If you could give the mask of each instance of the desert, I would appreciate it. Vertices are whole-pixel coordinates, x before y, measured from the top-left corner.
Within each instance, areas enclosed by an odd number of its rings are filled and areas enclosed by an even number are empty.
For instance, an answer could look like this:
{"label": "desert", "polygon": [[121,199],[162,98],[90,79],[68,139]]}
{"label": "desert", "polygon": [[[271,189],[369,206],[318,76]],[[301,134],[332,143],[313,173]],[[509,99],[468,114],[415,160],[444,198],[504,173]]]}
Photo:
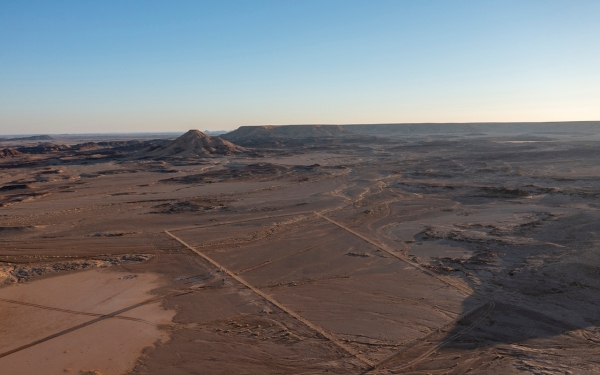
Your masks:
{"label": "desert", "polygon": [[193,129],[186,133],[65,135],[6,137],[0,140],[0,364],[2,374],[321,374],[596,374],[599,370],[600,319],[598,315],[600,295],[600,122],[566,122],[558,123],[493,123],[249,126],[216,136]]}

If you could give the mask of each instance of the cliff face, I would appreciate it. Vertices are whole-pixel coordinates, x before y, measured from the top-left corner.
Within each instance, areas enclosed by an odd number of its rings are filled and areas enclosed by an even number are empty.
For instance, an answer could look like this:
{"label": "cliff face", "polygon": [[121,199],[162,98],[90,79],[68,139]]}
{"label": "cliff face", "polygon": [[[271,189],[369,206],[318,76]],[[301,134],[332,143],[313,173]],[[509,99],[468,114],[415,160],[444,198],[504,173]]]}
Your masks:
{"label": "cliff face", "polygon": [[531,122],[493,123],[418,123],[384,124],[328,125],[296,125],[274,126],[243,126],[232,132],[222,135],[224,139],[244,143],[251,139],[315,138],[322,138],[364,135],[373,136],[456,134],[460,135],[469,134],[570,134],[577,133],[596,134],[600,133],[600,121],[582,121],[578,122],[543,122],[535,123]]}
{"label": "cliff face", "polygon": [[234,131],[223,135],[222,138],[233,141],[241,139],[258,138],[303,138],[326,137],[336,137],[353,135],[352,132],[339,125],[288,125],[284,126],[243,126]]}

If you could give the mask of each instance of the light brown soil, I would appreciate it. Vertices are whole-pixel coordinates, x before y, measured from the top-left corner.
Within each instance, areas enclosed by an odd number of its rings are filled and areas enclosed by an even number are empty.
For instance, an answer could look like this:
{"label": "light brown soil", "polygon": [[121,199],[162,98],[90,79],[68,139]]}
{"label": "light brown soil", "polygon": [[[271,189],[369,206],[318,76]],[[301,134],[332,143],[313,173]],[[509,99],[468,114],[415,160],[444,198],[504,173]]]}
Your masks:
{"label": "light brown soil", "polygon": [[594,374],[599,372],[600,319],[598,315],[600,296],[600,149],[597,138],[543,134],[543,143],[512,136],[424,135],[394,138],[349,137],[345,135],[324,140],[284,138],[238,154],[205,158],[172,155],[162,160],[139,159],[140,145],[111,154],[89,146],[55,147],[50,151],[3,159],[0,171],[0,262],[6,275],[0,296],[2,344],[0,364],[9,373],[53,373],[89,371],[114,374],[365,374]]}
{"label": "light brown soil", "polygon": [[159,326],[170,324],[174,311],[165,310],[156,302],[137,307],[113,317],[102,318],[108,314],[128,308],[152,297],[149,292],[157,287],[158,275],[149,273],[134,274],[91,270],[37,281],[13,287],[0,289],[0,313],[2,317],[0,332],[3,339],[0,345],[0,365],[3,374],[47,374],[78,373],[88,371],[97,371],[102,374],[120,374],[132,367],[143,348],[160,341],[168,341],[168,334]]}

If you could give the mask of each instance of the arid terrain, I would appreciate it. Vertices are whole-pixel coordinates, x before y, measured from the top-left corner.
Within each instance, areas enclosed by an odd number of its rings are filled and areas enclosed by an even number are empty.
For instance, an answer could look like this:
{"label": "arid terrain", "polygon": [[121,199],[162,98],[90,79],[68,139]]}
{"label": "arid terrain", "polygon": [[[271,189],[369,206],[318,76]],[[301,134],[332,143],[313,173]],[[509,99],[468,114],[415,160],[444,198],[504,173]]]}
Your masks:
{"label": "arid terrain", "polygon": [[447,124],[245,127],[216,138],[194,131],[182,134],[7,137],[0,140],[0,373],[4,375],[45,374],[117,375],[122,374],[498,374],[599,374],[600,368],[600,122],[528,124]]}

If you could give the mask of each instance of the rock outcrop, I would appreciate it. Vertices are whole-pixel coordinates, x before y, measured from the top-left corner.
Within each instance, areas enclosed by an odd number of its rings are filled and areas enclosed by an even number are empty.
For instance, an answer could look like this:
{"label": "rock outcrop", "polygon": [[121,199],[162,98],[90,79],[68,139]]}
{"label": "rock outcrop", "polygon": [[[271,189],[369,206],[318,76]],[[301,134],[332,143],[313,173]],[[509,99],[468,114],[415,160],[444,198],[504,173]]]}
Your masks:
{"label": "rock outcrop", "polygon": [[22,155],[22,153],[15,149],[10,148],[6,148],[1,150],[0,151],[0,158],[6,158],[20,156]]}
{"label": "rock outcrop", "polygon": [[205,157],[209,157],[215,155],[231,155],[243,152],[245,149],[219,137],[211,137],[197,130],[191,130],[183,135],[165,145],[144,153],[144,156],[156,158],[177,157],[192,157],[196,156]]}

